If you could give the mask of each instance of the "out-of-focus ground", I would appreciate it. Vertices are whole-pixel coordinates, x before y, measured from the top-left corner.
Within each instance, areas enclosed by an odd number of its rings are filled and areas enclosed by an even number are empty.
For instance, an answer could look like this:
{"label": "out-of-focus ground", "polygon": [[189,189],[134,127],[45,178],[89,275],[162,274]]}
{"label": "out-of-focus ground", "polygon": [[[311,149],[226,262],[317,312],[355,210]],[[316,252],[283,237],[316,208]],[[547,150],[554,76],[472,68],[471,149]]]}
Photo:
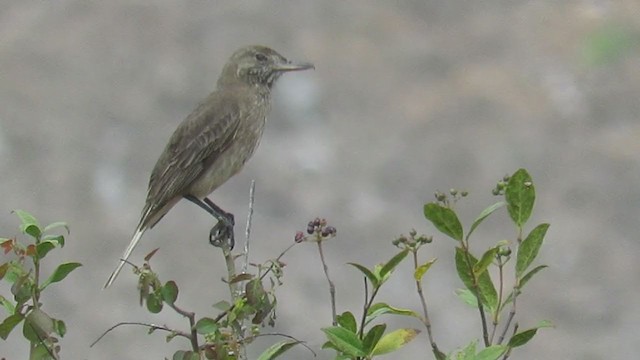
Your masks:
{"label": "out-of-focus ground", "polygon": [[[276,256],[314,216],[325,216],[338,230],[338,238],[325,248],[337,286],[339,310],[360,310],[362,279],[344,263],[353,261],[371,266],[394,253],[389,240],[413,228],[437,236],[423,259],[440,258],[425,280],[436,338],[442,349],[450,350],[479,335],[476,313],[455,299],[454,291],[459,285],[451,261],[454,242],[437,233],[422,217],[422,205],[433,198],[432,192],[458,186],[472,194],[457,206],[466,224],[495,200],[489,192],[501,176],[524,166],[533,175],[539,194],[532,223],[552,223],[538,262],[551,265],[530,282],[519,304],[521,329],[550,318],[557,328],[541,331],[529,345],[514,352],[513,359],[594,359],[633,358],[638,351],[640,222],[640,3],[634,0],[532,1],[294,1],[232,2],[124,1],[92,2],[70,1],[3,1],[0,20],[0,236],[17,235],[17,221],[9,211],[18,208],[31,211],[45,223],[65,219],[72,229],[65,248],[50,261],[80,261],[85,265],[44,295],[46,310],[67,321],[68,333],[62,343],[64,359],[160,359],[181,345],[135,327],[116,330],[91,349],[88,345],[104,330],[118,321],[142,321],[182,326],[186,323],[168,311],[153,317],[137,306],[134,277],[126,272],[108,292],[101,289],[137,223],[152,166],[174,128],[213,87],[223,63],[237,47],[254,43],[270,45],[292,59],[315,62],[316,71],[286,75],[276,87],[273,110],[262,144],[243,172],[213,194],[213,198],[242,221],[246,212],[250,179],[257,180],[252,252],[255,262]],[[220,255],[205,242],[212,220],[192,204],[180,203],[147,235],[131,260],[140,264],[145,253],[160,246],[153,263],[162,274],[171,273],[181,286],[180,304],[203,315],[225,292]],[[286,258],[285,286],[280,290],[277,331],[305,340],[317,351],[324,340],[319,328],[330,324],[328,294],[314,245],[296,247]],[[380,299],[402,306],[419,309],[408,267],[401,267]],[[478,232],[476,250],[513,236],[503,213]],[[23,360],[28,355],[18,332],[0,346],[0,357]],[[423,336],[389,359],[431,358]],[[286,359],[312,358],[302,347],[287,354]],[[268,337],[251,348],[255,354],[276,339]],[[420,327],[416,321],[392,320],[394,326]],[[332,358],[333,353],[320,351],[319,360]]]}

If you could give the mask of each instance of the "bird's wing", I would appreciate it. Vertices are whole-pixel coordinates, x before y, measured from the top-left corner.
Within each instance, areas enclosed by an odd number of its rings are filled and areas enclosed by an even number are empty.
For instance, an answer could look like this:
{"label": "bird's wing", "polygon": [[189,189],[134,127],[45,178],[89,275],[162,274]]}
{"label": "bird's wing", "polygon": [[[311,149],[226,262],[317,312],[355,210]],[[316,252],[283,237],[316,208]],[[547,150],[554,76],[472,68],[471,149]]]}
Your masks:
{"label": "bird's wing", "polygon": [[234,138],[240,122],[240,113],[238,103],[222,96],[218,93],[214,92],[192,113],[180,124],[173,134],[155,166],[150,178],[147,198],[139,228],[151,227],[163,214],[155,214],[174,198],[184,195],[184,191],[205,171],[205,161],[211,162],[228,148]]}

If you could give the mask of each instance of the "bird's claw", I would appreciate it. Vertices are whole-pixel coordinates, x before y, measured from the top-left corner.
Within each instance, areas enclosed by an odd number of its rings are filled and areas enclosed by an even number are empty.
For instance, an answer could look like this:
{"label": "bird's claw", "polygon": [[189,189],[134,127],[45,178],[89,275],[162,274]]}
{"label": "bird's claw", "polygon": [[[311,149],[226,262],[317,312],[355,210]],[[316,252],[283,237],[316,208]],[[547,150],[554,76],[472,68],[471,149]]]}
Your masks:
{"label": "bird's claw", "polygon": [[227,212],[226,216],[219,220],[216,225],[211,228],[210,233],[209,241],[211,245],[218,247],[222,247],[226,242],[231,250],[233,248],[235,244],[234,233],[234,224],[235,224],[233,215]]}

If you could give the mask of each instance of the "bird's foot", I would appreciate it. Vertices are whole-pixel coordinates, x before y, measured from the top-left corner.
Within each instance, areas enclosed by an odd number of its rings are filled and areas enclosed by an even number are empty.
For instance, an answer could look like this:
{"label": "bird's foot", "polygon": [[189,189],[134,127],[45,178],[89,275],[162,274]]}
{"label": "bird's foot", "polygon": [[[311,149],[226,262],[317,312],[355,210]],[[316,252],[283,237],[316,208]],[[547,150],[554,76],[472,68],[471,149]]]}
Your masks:
{"label": "bird's foot", "polygon": [[222,247],[226,243],[232,250],[235,244],[234,233],[234,227],[235,223],[233,214],[227,212],[223,217],[219,219],[215,226],[214,225],[210,231],[209,241],[211,245],[218,247]]}

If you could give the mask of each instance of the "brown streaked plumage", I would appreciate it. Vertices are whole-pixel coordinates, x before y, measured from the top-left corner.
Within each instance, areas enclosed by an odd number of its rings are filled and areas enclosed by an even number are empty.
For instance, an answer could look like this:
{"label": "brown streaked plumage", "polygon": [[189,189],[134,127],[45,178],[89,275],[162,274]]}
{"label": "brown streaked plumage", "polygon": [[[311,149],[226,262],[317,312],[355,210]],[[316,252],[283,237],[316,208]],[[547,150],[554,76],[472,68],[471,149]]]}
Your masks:
{"label": "brown streaked plumage", "polygon": [[270,107],[270,92],[274,83],[283,72],[310,69],[314,66],[307,63],[293,64],[272,49],[262,46],[247,46],[235,52],[224,67],[214,91],[178,126],[158,160],[151,174],[146,201],[139,224],[118,265],[105,284],[105,288],[112,284],[145,231],[153,227],[180,199],[185,198],[195,203],[217,218],[219,223],[211,230],[212,236],[229,238],[233,245],[233,216],[223,211],[206,197],[240,170],[259,144]]}

